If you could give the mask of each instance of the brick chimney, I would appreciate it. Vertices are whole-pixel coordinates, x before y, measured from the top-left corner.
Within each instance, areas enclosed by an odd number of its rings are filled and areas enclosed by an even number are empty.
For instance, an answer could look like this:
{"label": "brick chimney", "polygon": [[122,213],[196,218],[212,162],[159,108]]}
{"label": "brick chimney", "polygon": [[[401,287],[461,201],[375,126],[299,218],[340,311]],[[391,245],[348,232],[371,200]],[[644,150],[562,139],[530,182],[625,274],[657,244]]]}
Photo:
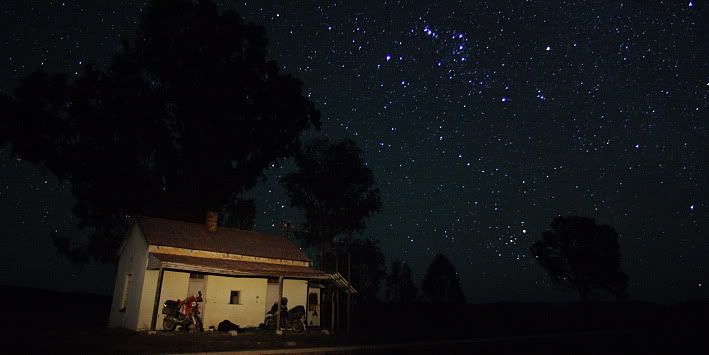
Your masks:
{"label": "brick chimney", "polygon": [[216,232],[218,228],[218,213],[213,211],[209,211],[207,212],[206,221],[206,226],[208,231],[211,232]]}

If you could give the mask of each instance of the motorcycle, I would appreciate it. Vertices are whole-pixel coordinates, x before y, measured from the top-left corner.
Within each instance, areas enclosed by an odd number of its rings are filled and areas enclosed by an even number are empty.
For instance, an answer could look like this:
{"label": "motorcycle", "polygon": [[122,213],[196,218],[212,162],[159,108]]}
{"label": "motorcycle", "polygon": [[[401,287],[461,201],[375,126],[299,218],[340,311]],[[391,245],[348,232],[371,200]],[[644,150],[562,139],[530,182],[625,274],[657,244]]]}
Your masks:
{"label": "motorcycle", "polygon": [[177,326],[181,326],[184,330],[188,329],[190,325],[194,324],[199,332],[204,331],[199,309],[199,303],[203,302],[201,291],[199,291],[197,297],[191,296],[183,300],[169,300],[164,303],[162,313],[165,315],[163,321],[163,329],[167,331],[174,331]]}
{"label": "motorcycle", "polygon": [[[284,297],[281,302],[280,308],[281,316],[281,328],[292,331],[296,333],[300,333],[305,331],[306,324],[305,319],[306,311],[303,305],[296,306],[289,310],[287,310],[287,299]],[[270,311],[266,313],[264,324],[265,327],[269,329],[275,329],[277,314],[279,311],[278,303],[274,303]]]}

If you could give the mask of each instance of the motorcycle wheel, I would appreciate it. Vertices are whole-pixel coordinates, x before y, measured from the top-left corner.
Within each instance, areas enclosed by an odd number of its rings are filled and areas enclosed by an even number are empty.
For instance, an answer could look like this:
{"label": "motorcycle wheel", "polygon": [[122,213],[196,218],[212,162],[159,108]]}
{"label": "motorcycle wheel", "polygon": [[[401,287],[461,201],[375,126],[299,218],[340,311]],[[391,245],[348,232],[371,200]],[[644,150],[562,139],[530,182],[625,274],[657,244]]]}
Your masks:
{"label": "motorcycle wheel", "polygon": [[265,320],[264,324],[267,329],[275,329],[275,320],[271,317]]}
{"label": "motorcycle wheel", "polygon": [[301,333],[304,332],[305,328],[303,322],[299,320],[297,320],[292,323],[292,328],[293,332],[297,333]]}
{"label": "motorcycle wheel", "polygon": [[167,331],[174,331],[176,327],[176,322],[175,322],[172,320],[165,318],[163,321],[163,329]]}

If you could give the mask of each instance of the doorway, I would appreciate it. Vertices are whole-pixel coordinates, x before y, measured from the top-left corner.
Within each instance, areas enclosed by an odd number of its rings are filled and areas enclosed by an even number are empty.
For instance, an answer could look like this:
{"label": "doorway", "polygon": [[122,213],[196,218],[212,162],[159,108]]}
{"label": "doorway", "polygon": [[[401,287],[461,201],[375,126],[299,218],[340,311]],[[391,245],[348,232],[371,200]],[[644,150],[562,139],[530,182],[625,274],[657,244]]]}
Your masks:
{"label": "doorway", "polygon": [[203,300],[199,306],[202,320],[204,320],[205,309],[206,291],[206,275],[201,273],[190,273],[188,285],[188,292],[185,298],[192,296],[197,297],[199,291],[201,291]]}

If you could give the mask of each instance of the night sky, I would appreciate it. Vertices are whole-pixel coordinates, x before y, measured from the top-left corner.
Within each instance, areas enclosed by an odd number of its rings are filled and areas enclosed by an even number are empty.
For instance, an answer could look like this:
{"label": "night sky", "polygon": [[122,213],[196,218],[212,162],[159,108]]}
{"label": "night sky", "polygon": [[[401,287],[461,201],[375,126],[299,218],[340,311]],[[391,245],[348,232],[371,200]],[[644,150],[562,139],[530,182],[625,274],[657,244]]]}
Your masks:
{"label": "night sky", "polygon": [[[709,6],[703,1],[498,1],[394,1],[348,2],[272,1],[218,2],[222,8],[235,8],[246,20],[265,25],[270,41],[270,57],[305,83],[305,92],[323,113],[323,131],[331,137],[350,137],[360,145],[382,191],[383,212],[370,219],[364,237],[378,239],[389,264],[396,257],[412,265],[417,284],[435,253],[446,253],[456,266],[469,302],[575,300],[576,294],[555,289],[526,250],[556,216],[573,214],[597,218],[597,222],[612,225],[619,232],[623,270],[630,275],[629,294],[634,299],[668,302],[709,297]],[[105,66],[124,38],[132,37],[145,1],[18,1],[0,5],[0,62],[0,91],[9,94],[20,78],[42,65],[48,70],[77,73],[84,63]],[[54,252],[48,234],[52,229],[76,234],[70,189],[45,169],[3,155],[0,160],[0,245],[7,256],[0,263],[0,282],[58,289],[110,293],[113,286],[113,268],[91,264],[79,270]],[[297,220],[298,212],[290,209],[276,178],[286,173],[288,165],[267,171],[268,181],[248,194],[257,199],[257,230],[275,231],[280,219]]]}

